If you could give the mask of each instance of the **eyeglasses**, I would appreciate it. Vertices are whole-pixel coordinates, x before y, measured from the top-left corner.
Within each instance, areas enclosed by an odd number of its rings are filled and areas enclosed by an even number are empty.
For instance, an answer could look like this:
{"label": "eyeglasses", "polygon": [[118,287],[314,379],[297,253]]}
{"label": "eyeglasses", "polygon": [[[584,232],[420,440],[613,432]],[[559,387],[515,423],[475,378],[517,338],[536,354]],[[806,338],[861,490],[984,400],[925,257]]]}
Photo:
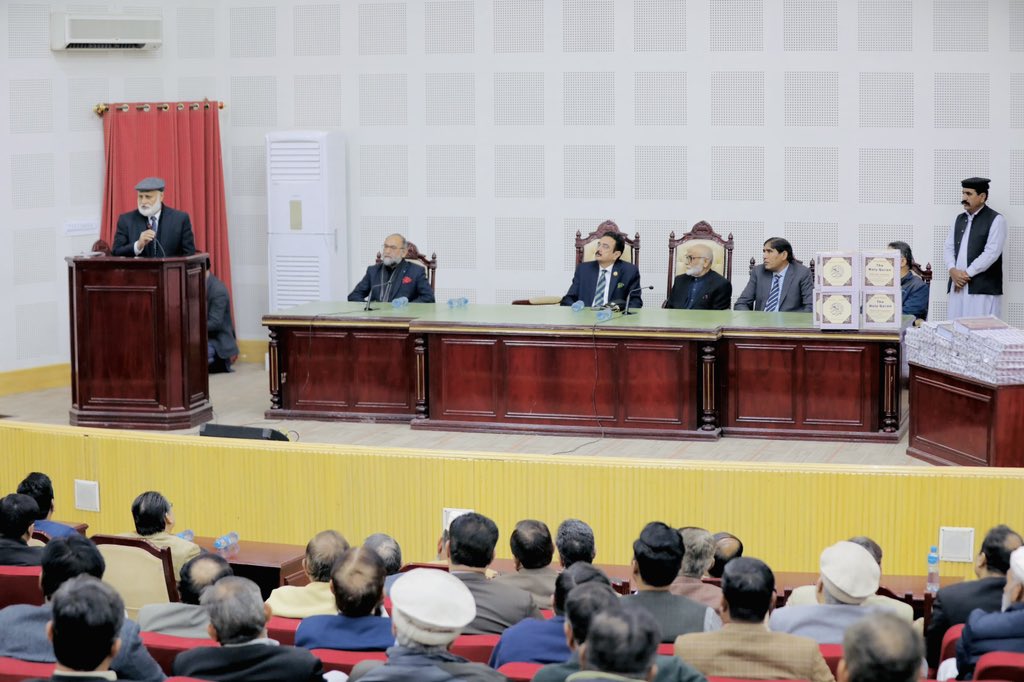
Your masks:
{"label": "eyeglasses", "polygon": [[385,244],[381,247],[383,251],[400,251],[403,247],[399,245],[393,245]]}
{"label": "eyeglasses", "polygon": [[701,256],[693,256],[687,255],[685,258],[685,262],[689,263],[693,261],[694,260],[707,260],[707,257]]}

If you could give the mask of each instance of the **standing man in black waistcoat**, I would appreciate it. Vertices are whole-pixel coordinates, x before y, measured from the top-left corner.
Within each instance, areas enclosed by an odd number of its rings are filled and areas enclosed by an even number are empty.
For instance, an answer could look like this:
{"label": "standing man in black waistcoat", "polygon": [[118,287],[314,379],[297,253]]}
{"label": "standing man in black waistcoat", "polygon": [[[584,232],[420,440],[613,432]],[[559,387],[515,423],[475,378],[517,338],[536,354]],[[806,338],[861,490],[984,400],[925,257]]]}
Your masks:
{"label": "standing man in black waistcoat", "polygon": [[966,210],[956,218],[945,243],[945,262],[949,272],[947,319],[1000,314],[1003,289],[1002,257],[1007,231],[1005,217],[987,206],[990,179],[974,177],[962,181],[962,204]]}

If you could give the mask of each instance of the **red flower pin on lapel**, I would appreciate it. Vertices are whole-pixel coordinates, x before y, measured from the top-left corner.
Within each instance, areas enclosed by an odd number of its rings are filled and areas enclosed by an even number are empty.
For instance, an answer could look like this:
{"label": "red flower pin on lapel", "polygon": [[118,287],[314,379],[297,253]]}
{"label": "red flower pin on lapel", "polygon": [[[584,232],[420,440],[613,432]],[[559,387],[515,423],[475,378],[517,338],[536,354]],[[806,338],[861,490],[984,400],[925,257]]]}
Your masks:
{"label": "red flower pin on lapel", "polygon": [[413,281],[410,277],[407,276],[403,277],[402,282],[404,284],[409,284]]}

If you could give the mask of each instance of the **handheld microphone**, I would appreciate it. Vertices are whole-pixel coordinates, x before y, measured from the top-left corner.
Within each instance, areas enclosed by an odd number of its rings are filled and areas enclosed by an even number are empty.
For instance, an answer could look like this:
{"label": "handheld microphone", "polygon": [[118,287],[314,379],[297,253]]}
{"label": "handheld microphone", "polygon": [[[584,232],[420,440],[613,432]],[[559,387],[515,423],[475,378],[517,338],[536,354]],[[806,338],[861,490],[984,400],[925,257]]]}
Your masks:
{"label": "handheld microphone", "polygon": [[627,294],[625,301],[625,305],[622,314],[625,315],[636,314],[630,312],[629,309],[631,301],[631,297],[635,294],[640,292],[645,289],[652,290],[655,288],[652,284],[645,286],[639,286],[635,287],[630,291]]}

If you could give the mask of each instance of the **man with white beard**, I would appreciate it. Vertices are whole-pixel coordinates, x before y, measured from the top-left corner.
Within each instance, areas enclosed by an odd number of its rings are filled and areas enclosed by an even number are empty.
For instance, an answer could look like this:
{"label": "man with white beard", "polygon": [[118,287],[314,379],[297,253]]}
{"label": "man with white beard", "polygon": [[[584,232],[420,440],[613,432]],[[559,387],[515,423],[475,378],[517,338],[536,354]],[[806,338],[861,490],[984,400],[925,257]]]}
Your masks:
{"label": "man with white beard", "polygon": [[732,287],[731,282],[717,272],[711,269],[713,261],[713,254],[711,248],[705,244],[696,244],[688,247],[685,260],[687,268],[684,274],[676,276],[666,307],[680,309],[727,310],[730,306]]}
{"label": "man with white beard", "polygon": [[404,297],[410,302],[431,303],[435,301],[434,293],[427,278],[425,268],[418,264],[405,260],[408,250],[407,241],[402,234],[390,234],[385,240],[381,252],[381,262],[368,267],[365,275],[348,296],[348,301],[379,301],[388,302]]}
{"label": "man with white beard", "polygon": [[169,257],[193,255],[196,251],[191,223],[188,214],[163,204],[165,182],[162,178],[149,177],[140,181],[135,188],[137,192],[137,210],[122,214],[118,219],[112,252],[114,256],[137,257]]}

